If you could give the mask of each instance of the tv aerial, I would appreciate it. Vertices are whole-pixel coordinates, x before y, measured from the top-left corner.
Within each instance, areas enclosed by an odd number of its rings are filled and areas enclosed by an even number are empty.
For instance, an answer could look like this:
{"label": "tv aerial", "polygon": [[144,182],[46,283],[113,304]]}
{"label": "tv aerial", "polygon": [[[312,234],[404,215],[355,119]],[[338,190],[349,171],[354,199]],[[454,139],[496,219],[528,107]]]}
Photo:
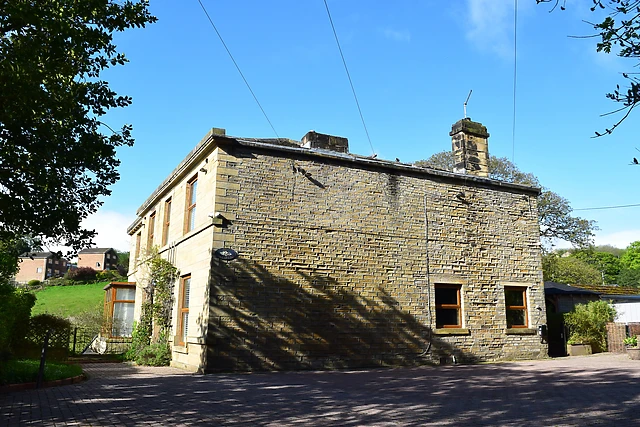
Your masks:
{"label": "tv aerial", "polygon": [[464,113],[464,117],[466,120],[467,116],[467,105],[469,100],[472,93],[472,89],[471,89],[463,105]]}

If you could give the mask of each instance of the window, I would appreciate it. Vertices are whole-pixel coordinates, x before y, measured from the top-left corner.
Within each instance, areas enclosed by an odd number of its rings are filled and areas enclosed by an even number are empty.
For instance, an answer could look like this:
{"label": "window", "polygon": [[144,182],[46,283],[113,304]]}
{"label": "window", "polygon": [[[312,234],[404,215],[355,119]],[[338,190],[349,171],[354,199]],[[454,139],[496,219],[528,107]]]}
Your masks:
{"label": "window", "polygon": [[178,345],[185,345],[188,332],[188,324],[189,304],[190,288],[191,276],[186,276],[181,279],[180,294],[178,312],[178,326],[177,331]]}
{"label": "window", "polygon": [[164,218],[163,227],[162,244],[163,246],[167,244],[168,242],[169,227],[170,223],[171,209],[171,198],[170,198],[165,201],[164,210]]}
{"label": "window", "polygon": [[43,268],[41,267],[37,267],[37,273],[41,273],[43,272]]}
{"label": "window", "polygon": [[52,264],[52,259],[48,259],[47,262],[48,264]]}
{"label": "window", "polygon": [[135,259],[139,259],[141,240],[141,232],[138,232],[136,236],[135,258]]}
{"label": "window", "polygon": [[55,262],[55,265],[57,265],[59,264],[59,260],[55,260],[54,264]]}
{"label": "window", "polygon": [[135,301],[135,287],[131,286],[121,286],[116,285],[107,289],[105,295],[105,312],[111,321],[109,333],[113,337],[127,337],[131,336],[133,328],[133,320]]}
{"label": "window", "polygon": [[435,284],[435,291],[436,319],[436,328],[462,328],[461,313],[460,285],[446,284]]}
{"label": "window", "polygon": [[528,324],[527,318],[526,287],[505,287],[505,302],[506,310],[507,328],[527,328]]}
{"label": "window", "polygon": [[96,267],[100,267],[100,262],[96,262]]}
{"label": "window", "polygon": [[56,276],[60,274],[59,270],[54,270],[54,273]]}
{"label": "window", "polygon": [[155,211],[149,216],[148,227],[148,235],[147,246],[147,250],[149,250],[153,247],[154,237],[155,221],[156,215]]}
{"label": "window", "polygon": [[106,259],[110,259],[110,255],[108,252],[106,255]]}
{"label": "window", "polygon": [[197,176],[189,181],[187,185],[187,199],[186,212],[185,233],[190,231],[194,229],[195,227],[196,201],[197,183]]}

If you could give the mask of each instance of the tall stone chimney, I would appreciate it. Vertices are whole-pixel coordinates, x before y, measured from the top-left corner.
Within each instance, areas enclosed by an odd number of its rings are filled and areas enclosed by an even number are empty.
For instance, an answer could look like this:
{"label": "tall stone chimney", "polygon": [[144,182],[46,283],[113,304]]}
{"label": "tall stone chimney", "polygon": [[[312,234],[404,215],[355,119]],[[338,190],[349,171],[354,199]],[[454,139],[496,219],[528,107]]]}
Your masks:
{"label": "tall stone chimney", "polygon": [[307,133],[302,139],[302,146],[306,148],[314,148],[325,149],[343,153],[348,153],[348,140],[347,138],[318,133],[312,130]]}
{"label": "tall stone chimney", "polygon": [[454,172],[459,173],[465,173],[488,178],[489,174],[488,163],[489,159],[488,148],[488,140],[489,134],[485,126],[480,123],[471,121],[471,118],[464,118],[453,125],[450,134],[452,138],[452,148],[455,160]]}

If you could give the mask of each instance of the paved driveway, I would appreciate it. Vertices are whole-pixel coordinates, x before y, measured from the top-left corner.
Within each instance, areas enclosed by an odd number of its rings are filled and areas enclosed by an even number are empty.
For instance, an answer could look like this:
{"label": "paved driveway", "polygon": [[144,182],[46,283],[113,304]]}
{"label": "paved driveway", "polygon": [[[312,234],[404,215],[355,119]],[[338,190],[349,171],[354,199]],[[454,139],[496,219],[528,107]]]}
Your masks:
{"label": "paved driveway", "polygon": [[429,367],[331,372],[302,372],[251,374],[193,375],[171,368],[151,368],[114,364],[94,364],[84,366],[91,379],[80,384],[0,395],[0,425],[182,425],[245,426],[328,425],[351,426],[459,425],[469,426],[522,425],[547,426],[570,425],[640,425],[640,361],[631,361],[624,355],[605,354],[551,360],[468,366]]}

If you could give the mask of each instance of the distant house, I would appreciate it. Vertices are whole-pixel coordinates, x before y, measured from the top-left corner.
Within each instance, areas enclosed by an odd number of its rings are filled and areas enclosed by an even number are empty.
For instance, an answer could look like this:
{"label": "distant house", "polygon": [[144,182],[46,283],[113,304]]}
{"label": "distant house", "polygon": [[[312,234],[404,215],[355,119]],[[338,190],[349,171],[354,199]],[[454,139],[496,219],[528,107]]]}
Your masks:
{"label": "distant house", "polygon": [[78,268],[85,267],[90,267],[97,271],[116,269],[118,258],[116,251],[112,248],[88,248],[79,252],[77,266]]}
{"label": "distant house", "polygon": [[56,277],[64,275],[67,271],[69,267],[69,262],[66,258],[58,257],[54,252],[31,252],[20,255],[19,260],[19,270],[14,280],[19,283],[25,283],[34,280],[38,280],[42,281],[52,277]]}

